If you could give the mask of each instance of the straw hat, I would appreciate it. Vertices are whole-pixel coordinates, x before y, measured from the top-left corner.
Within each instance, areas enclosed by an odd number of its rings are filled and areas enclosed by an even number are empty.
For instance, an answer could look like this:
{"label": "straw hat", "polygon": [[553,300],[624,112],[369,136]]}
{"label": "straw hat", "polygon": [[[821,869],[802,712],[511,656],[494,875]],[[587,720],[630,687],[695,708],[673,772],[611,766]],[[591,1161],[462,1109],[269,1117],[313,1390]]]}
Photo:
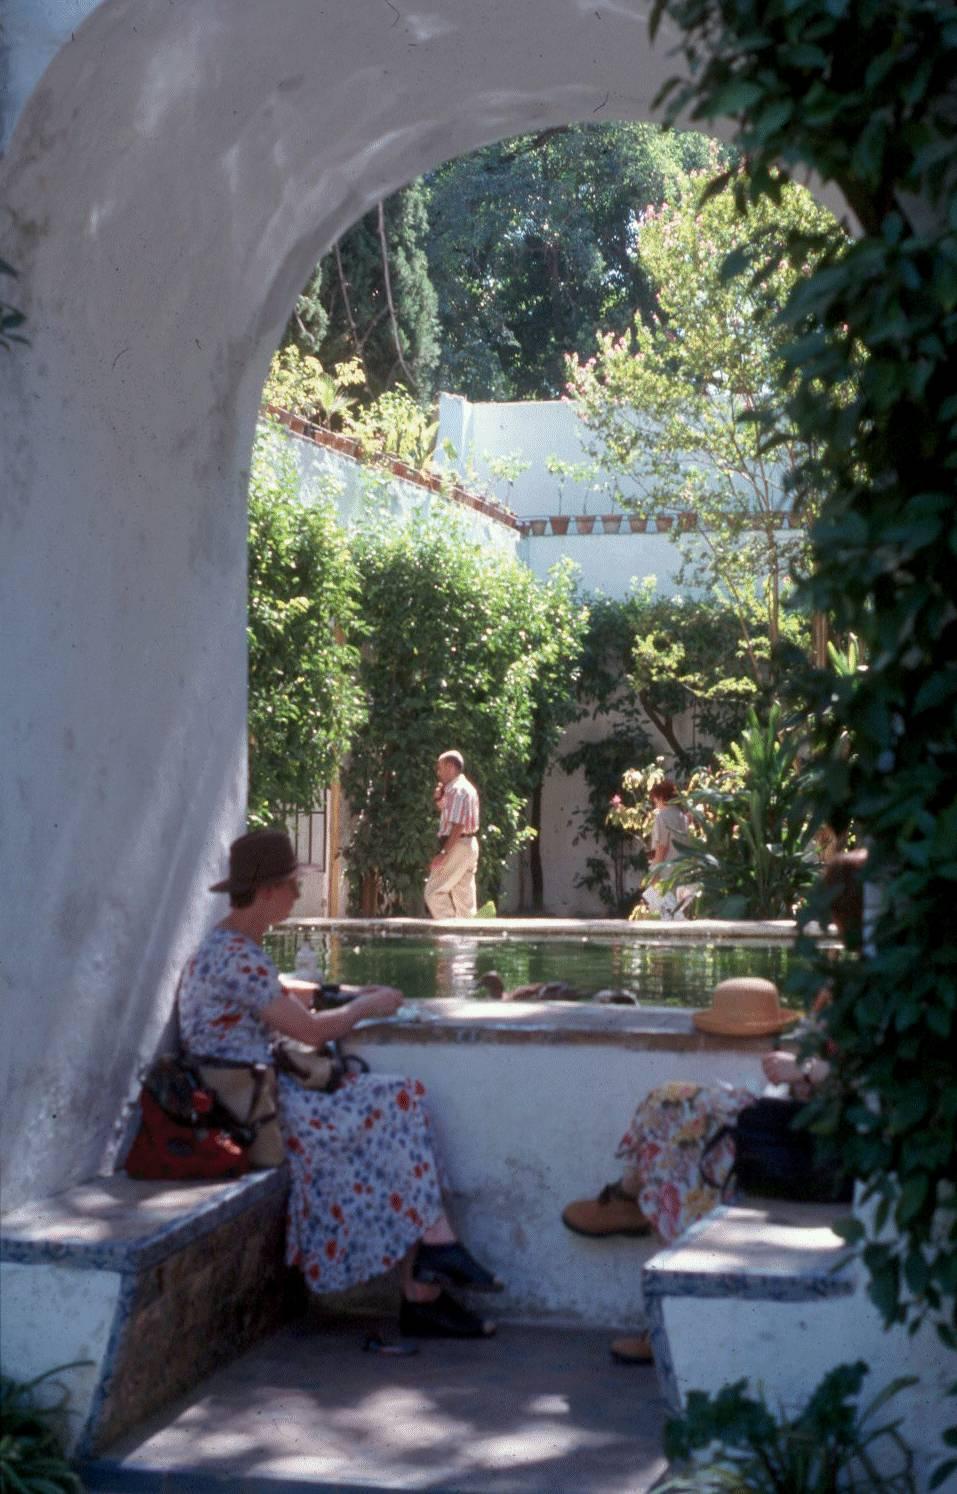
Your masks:
{"label": "straw hat", "polygon": [[707,1009],[693,1012],[692,1017],[695,1026],[703,1032],[716,1035],[757,1037],[773,1035],[795,1021],[800,1014],[780,1007],[778,987],[771,980],[755,977],[737,977],[720,982],[713,991],[711,1006]]}

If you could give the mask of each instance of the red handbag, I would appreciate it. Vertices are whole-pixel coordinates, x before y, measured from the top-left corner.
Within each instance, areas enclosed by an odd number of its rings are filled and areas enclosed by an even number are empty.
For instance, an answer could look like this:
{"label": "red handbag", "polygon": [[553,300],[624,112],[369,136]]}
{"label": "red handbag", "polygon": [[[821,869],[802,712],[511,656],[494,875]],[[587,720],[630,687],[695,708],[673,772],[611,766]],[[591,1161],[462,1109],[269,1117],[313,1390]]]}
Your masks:
{"label": "red handbag", "polygon": [[195,1180],[240,1177],[250,1170],[246,1149],[217,1124],[219,1105],[187,1064],[173,1059],[160,1059],[146,1075],[140,1095],[140,1128],[124,1162],[124,1170],[133,1178],[145,1180]]}

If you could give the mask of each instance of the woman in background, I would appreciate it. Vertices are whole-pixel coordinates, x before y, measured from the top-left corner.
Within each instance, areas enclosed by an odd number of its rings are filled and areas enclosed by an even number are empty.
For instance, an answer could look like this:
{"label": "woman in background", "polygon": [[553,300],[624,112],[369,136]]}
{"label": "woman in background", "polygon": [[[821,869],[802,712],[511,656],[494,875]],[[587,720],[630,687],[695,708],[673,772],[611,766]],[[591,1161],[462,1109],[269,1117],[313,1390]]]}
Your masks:
{"label": "woman in background", "polygon": [[678,859],[682,853],[682,842],[687,840],[689,828],[687,818],[676,802],[677,788],[672,779],[664,778],[651,788],[650,797],[654,811],[654,817],[651,838],[651,871],[642,899],[653,912],[665,919],[683,920],[692,889],[681,888],[676,891],[661,892],[654,884],[660,873],[659,869],[668,862]]}

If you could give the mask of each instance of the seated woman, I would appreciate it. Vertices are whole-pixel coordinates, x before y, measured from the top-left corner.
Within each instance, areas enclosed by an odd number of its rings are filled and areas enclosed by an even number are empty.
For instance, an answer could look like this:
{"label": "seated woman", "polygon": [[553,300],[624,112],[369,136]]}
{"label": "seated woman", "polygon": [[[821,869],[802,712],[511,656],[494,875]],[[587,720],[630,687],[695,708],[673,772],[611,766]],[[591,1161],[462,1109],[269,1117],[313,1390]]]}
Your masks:
{"label": "seated woman", "polygon": [[[576,1200],[563,1210],[562,1221],[573,1232],[594,1238],[656,1234],[667,1244],[718,1204],[720,1191],[702,1178],[701,1160],[710,1139],[756,1099],[756,1093],[748,1089],[680,1081],[656,1087],[640,1101],[615,1155],[626,1164],[620,1179],[606,1185],[594,1199]],[[823,867],[822,880],[830,898],[832,918],[841,936],[852,944],[860,940],[863,915],[862,880],[868,855],[865,850],[837,854]],[[775,1051],[765,1054],[760,1062],[765,1080],[774,1085],[787,1087],[793,1099],[806,1100],[831,1071],[827,1059],[815,1057],[800,1062],[794,1053]],[[612,1356],[625,1363],[648,1363],[652,1356],[647,1334],[618,1339],[612,1345]],[[710,1176],[724,1177],[734,1164],[734,1143],[729,1135],[716,1144],[710,1158]],[[762,1027],[751,1024],[739,1030],[749,1036],[775,1036],[794,1019],[782,1010],[770,1010]],[[699,1012],[694,1019],[703,1029],[735,1035],[734,1027],[706,1026]],[[815,1012],[830,998],[826,987],[818,995]],[[770,983],[739,981],[731,984],[756,986]]]}
{"label": "seated woman", "polygon": [[[680,1081],[655,1087],[639,1104],[615,1155],[626,1163],[620,1180],[606,1185],[595,1199],[576,1200],[564,1209],[561,1220],[572,1232],[593,1238],[656,1234],[666,1245],[720,1202],[720,1190],[704,1181],[701,1172],[702,1156],[710,1138],[757,1098],[750,1090]],[[800,1064],[792,1053],[772,1052],[764,1055],[761,1066],[766,1080],[775,1085],[787,1085],[795,1098],[807,1099],[813,1086],[825,1079],[829,1065],[817,1057]],[[614,1340],[611,1354],[622,1363],[648,1363],[652,1358],[649,1339],[645,1334]],[[734,1164],[734,1143],[729,1136],[717,1143],[710,1155],[711,1176],[723,1178]]]}
{"label": "seated woman", "polygon": [[[311,1291],[337,1292],[399,1265],[402,1291],[400,1330],[406,1335],[424,1337],[486,1337],[495,1330],[448,1293],[449,1285],[476,1291],[498,1291],[502,1286],[457,1240],[444,1209],[442,1164],[435,1150],[424,1086],[417,1080],[370,1074],[350,1075],[333,1094],[306,1089],[290,1074],[277,1073],[278,1116],[291,1168],[286,1250],[288,1262],[300,1268]],[[270,1039],[281,1034],[317,1047],[345,1036],[360,1020],[392,1016],[404,1001],[400,991],[384,986],[364,987],[347,1006],[315,1014],[282,990],[274,964],[260,945],[266,930],[290,915],[299,892],[295,852],[285,831],[259,830],[240,837],[230,848],[229,876],[209,890],[229,892],[231,912],[208,934],[186,966],[179,994],[180,1032],[185,1053],[204,1062],[270,1062]]]}

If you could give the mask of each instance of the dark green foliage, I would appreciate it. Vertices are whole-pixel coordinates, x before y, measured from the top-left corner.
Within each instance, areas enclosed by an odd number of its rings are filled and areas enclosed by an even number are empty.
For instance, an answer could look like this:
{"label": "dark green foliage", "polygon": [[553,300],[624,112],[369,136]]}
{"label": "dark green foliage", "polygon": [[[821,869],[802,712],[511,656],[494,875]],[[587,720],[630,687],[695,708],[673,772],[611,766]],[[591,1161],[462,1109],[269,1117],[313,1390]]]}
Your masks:
{"label": "dark green foliage", "polygon": [[296,472],[282,438],[260,438],[255,450],[249,496],[248,713],[250,758],[248,816],[251,826],[282,821],[290,811],[314,809],[321,791],[330,784],[363,715],[362,694],[357,682],[359,622],[357,574],[332,500],[306,506],[299,500]]}
{"label": "dark green foliage", "polygon": [[476,400],[555,398],[564,389],[563,359],[568,352],[592,353],[598,328],[624,330],[638,311],[647,316],[653,307],[649,284],[635,250],[634,225],[644,207],[662,202],[668,181],[678,172],[706,164],[708,144],[702,135],[666,132],[650,124],[574,125],[503,141],[446,164],[431,176],[429,264],[438,296],[442,338],[439,384]]}
{"label": "dark green foliage", "polygon": [[313,274],[297,300],[295,309],[286,327],[281,346],[295,345],[304,354],[319,357],[329,329],[329,316],[323,299],[324,281],[328,277],[330,262],[335,269],[335,251],[332,256],[328,256],[317,265]]}
{"label": "dark green foliage", "polygon": [[[564,387],[563,359],[568,352],[592,353],[598,328],[624,330],[638,313],[651,315],[651,287],[635,248],[634,227],[643,208],[663,201],[668,183],[680,172],[705,166],[709,148],[704,136],[642,124],[571,125],[500,142],[449,163],[385,201],[381,226],[378,207],[365,215],[321,261],[297,303],[283,339],[318,357],[327,369],[358,356],[366,370],[370,399],[400,383],[425,402],[437,386],[475,399],[554,398]],[[387,265],[402,354],[398,355],[383,266]],[[383,255],[381,227],[389,250]]]}
{"label": "dark green foliage", "polygon": [[609,817],[609,802],[619,791],[625,771],[653,756],[652,725],[663,736],[675,770],[682,773],[710,758],[714,747],[726,746],[744,721],[746,702],[765,695],[750,676],[735,612],[717,601],[664,597],[645,584],[622,601],[601,597],[592,599],[579,680],[579,720],[587,717],[606,728],[600,737],[586,739],[560,759],[565,772],[584,771],[588,802],[578,813],[577,844],[585,835],[597,841],[602,854],[590,857],[577,884],[596,893],[615,916],[626,916],[634,903],[638,880],[647,867],[647,855],[639,840]]}
{"label": "dark green foliage", "polygon": [[805,741],[800,732],[783,728],[780,708],[774,704],[763,721],[750,710],[744,730],[718,760],[716,772],[694,780],[682,800],[693,830],[685,854],[669,864],[661,885],[697,884],[701,889],[698,912],[705,916],[736,919],[790,919],[817,877],[818,864],[809,805],[798,758]]}
{"label": "dark green foliage", "polygon": [[607,734],[595,740],[587,740],[561,758],[562,766],[568,774],[582,768],[587,788],[587,805],[575,811],[579,826],[573,842],[577,844],[587,837],[596,841],[602,854],[586,857],[586,869],[576,877],[575,885],[597,893],[611,917],[626,917],[634,904],[640,882],[648,865],[648,855],[643,845],[609,818],[609,807],[626,771],[650,753],[650,739],[637,718],[614,723]]}
{"label": "dark green foliage", "polygon": [[439,349],[436,295],[430,279],[426,251],[428,232],[428,187],[419,179],[364,215],[324,257],[299,300],[283,339],[318,357],[326,369],[358,357],[365,371],[367,397],[371,399],[401,384],[425,402],[433,392]]}
{"label": "dark green foliage", "polygon": [[356,537],[355,552],[362,579],[363,614],[371,639],[363,654],[360,679],[369,704],[368,720],[357,734],[342,782],[356,817],[348,853],[350,874],[356,895],[364,877],[377,876],[383,909],[392,912],[418,912],[428,863],[435,848],[436,817],[432,799],[435,758],[442,749],[458,748],[482,798],[480,902],[496,895],[506,859],[526,840],[525,803],[540,778],[573,700],[583,614],[566,571],[543,587],[520,562],[469,541],[454,522],[444,518],[418,521],[401,529],[374,519]]}
{"label": "dark green foliage", "polygon": [[[856,1403],[868,1368],[860,1361],[838,1366],[824,1377],[799,1415],[774,1414],[763,1398],[748,1396],[746,1379],[725,1386],[712,1397],[700,1391],[689,1392],[686,1415],[666,1423],[665,1449],[669,1459],[684,1462],[702,1453],[705,1461],[686,1475],[676,1475],[661,1486],[662,1494],[685,1494],[724,1491],[728,1494],[838,1494],[914,1494],[916,1487],[911,1471],[913,1456],[899,1433],[900,1420],[873,1425],[871,1420],[900,1391],[915,1382],[912,1376],[893,1381],[862,1410]],[[890,1469],[879,1473],[876,1464],[889,1452],[894,1459]]]}
{"label": "dark green foliage", "polygon": [[[791,0],[757,8],[744,0],[667,0],[657,6],[681,26],[690,81],[669,85],[676,108],[687,106],[696,118],[733,114],[749,161],[750,180],[735,183],[740,198],[775,192],[774,162],[794,163],[839,184],[862,229],[850,248],[827,251],[813,273],[798,282],[782,314],[790,337],[785,356],[796,377],[789,413],[816,455],[800,476],[800,487],[825,491],[824,510],[812,532],[813,572],[803,599],[860,639],[870,665],[864,673],[819,676],[814,702],[820,727],[816,782],[818,813],[838,829],[852,822],[870,850],[869,876],[884,892],[870,955],[828,967],[834,996],[823,1020],[837,1051],[842,1089],[825,1116],[853,1170],[881,1202],[863,1252],[874,1299],[889,1322],[932,1311],[946,1343],[957,1347],[957,1182],[955,1048],[957,945],[952,937],[957,861],[957,612],[953,603],[957,529],[953,487],[957,464],[957,124],[952,103],[957,60],[957,15],[950,0]],[[841,404],[830,394],[855,372],[854,397]],[[801,265],[812,247],[797,237],[788,250]],[[897,1233],[876,1238],[889,1219]]]}
{"label": "dark green foliage", "polygon": [[66,1458],[54,1427],[56,1422],[66,1411],[66,1393],[52,1406],[38,1406],[35,1393],[38,1386],[63,1370],[76,1367],[72,1364],[61,1366],[27,1383],[17,1381],[7,1376],[0,1376],[0,1490],[5,1494],[82,1494],[83,1485]]}

